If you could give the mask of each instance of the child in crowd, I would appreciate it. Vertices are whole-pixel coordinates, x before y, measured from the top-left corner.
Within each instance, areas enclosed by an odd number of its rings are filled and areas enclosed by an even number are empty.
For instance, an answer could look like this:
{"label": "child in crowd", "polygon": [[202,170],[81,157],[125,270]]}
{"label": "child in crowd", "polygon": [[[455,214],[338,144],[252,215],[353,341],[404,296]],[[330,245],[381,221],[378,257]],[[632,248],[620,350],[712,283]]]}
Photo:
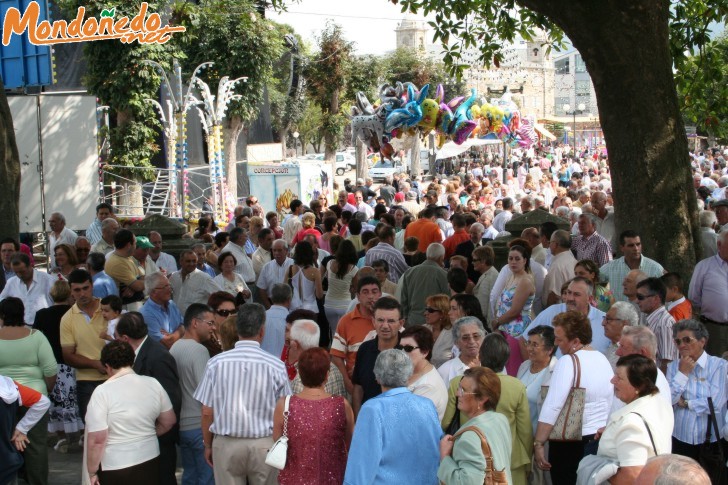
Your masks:
{"label": "child in crowd", "polygon": [[666,307],[668,311],[677,322],[681,320],[692,318],[692,309],[691,302],[685,298],[682,291],[683,283],[682,279],[678,273],[670,272],[665,274],[660,278],[667,288],[666,299]]}
{"label": "child in crowd", "polygon": [[107,323],[107,330],[100,333],[99,337],[109,342],[114,340],[114,334],[116,325],[122,312],[122,301],[120,297],[115,295],[110,295],[101,299],[100,303],[101,305],[101,312],[104,319]]}

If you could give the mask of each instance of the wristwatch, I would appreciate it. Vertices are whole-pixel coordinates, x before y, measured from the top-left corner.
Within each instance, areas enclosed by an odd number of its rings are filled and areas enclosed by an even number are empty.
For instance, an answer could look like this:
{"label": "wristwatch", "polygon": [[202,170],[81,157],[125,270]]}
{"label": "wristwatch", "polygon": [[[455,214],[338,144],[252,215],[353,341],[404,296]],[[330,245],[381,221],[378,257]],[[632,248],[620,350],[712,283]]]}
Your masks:
{"label": "wristwatch", "polygon": [[534,449],[535,448],[539,447],[543,447],[544,446],[544,442],[543,441],[535,440],[533,444]]}

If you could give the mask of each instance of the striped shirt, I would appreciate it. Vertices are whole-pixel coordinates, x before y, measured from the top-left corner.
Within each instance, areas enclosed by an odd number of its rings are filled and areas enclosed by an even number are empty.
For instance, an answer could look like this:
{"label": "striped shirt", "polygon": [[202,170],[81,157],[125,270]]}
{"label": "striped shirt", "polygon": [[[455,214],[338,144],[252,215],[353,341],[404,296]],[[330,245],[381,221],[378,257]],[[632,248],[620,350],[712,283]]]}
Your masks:
{"label": "striped shirt", "polygon": [[656,356],[659,367],[662,360],[676,361],[680,359],[677,348],[674,343],[673,338],[673,326],[675,322],[674,318],[670,315],[664,306],[661,306],[650,314],[646,316],[646,321],[647,325],[657,338],[657,351]]}
{"label": "striped shirt", "polygon": [[262,350],[259,343],[254,341],[238,341],[233,349],[211,358],[207,364],[203,378],[194,394],[194,398],[204,405],[213,409],[213,422],[209,430],[214,434],[238,438],[259,438],[271,436],[273,424],[273,413],[278,399],[291,394],[291,391],[284,363],[279,359]]}
{"label": "striped shirt", "polygon": [[580,235],[572,239],[572,249],[576,250],[576,260],[582,260],[587,259],[595,262],[600,267],[612,260],[612,251],[609,241],[595,231],[592,235],[588,236]]}
{"label": "striped shirt", "polygon": [[723,260],[720,256],[716,255],[709,258],[704,259],[696,265],[690,282],[688,296],[693,305],[699,309],[701,315],[717,322],[728,322],[728,306],[725,302],[725,298],[728,293],[728,261]]}
{"label": "striped shirt", "polygon": [[[623,292],[623,288],[622,284],[626,276],[631,270],[624,260],[623,256],[606,264],[600,268],[600,275],[608,279],[613,295],[617,301],[628,301]],[[660,264],[653,260],[642,255],[638,269],[645,273],[649,277],[661,277],[664,273],[664,269]]]}
{"label": "striped shirt", "polygon": [[[704,442],[706,430],[710,413],[707,397],[712,397],[714,407],[719,428],[724,421],[726,412],[726,403],[728,396],[728,362],[721,358],[709,355],[704,351],[688,376],[678,371],[679,361],[674,361],[668,365],[667,377],[671,390],[673,407],[675,414],[675,420],[673,436],[682,442],[696,445]],[[689,404],[687,409],[677,406],[680,396]],[[711,441],[716,442],[716,437],[711,426]]]}
{"label": "striped shirt", "polygon": [[365,266],[371,266],[376,261],[381,259],[387,262],[389,266],[389,278],[393,283],[397,283],[402,274],[409,269],[402,253],[386,242],[379,242],[376,246],[367,251],[365,257]]}

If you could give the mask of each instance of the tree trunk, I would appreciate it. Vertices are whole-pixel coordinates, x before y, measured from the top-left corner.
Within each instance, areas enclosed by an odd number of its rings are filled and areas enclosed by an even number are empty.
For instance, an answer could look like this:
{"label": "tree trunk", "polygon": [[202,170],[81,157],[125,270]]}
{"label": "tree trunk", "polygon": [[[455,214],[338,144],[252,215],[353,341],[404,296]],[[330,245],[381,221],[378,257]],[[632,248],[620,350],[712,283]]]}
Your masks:
{"label": "tree trunk", "polygon": [[332,164],[332,173],[336,173],[336,152],[338,147],[336,137],[331,128],[334,116],[338,114],[339,110],[339,89],[333,91],[330,102],[329,108],[329,112],[324,115],[328,117],[327,123],[329,126],[325,134],[325,152],[324,159]]}
{"label": "tree trunk", "polygon": [[0,193],[0,211],[3,215],[4,223],[0,225],[0,238],[11,237],[17,240],[19,233],[19,207],[20,185],[20,162],[11,112],[8,104],[2,79],[0,77],[0,157],[0,177],[3,181],[3,189]]}
{"label": "tree trunk", "polygon": [[223,124],[223,146],[225,161],[225,170],[226,186],[229,193],[232,194],[236,205],[239,196],[238,192],[237,171],[237,141],[239,136],[243,129],[244,125],[241,118],[236,116],[226,118]]}
{"label": "tree trunk", "polygon": [[358,138],[357,137],[355,149],[356,161],[356,178],[366,178],[368,175],[368,168],[366,160],[367,148],[363,141]]}
{"label": "tree trunk", "polygon": [[411,177],[416,177],[420,174],[421,168],[420,152],[421,150],[421,143],[419,134],[414,134],[414,140],[413,145],[410,152],[410,166],[409,168]]}
{"label": "tree trunk", "polygon": [[[280,131],[280,140],[283,159],[288,158],[287,147],[287,137],[289,129],[288,127],[283,127]],[[295,159],[295,155],[294,153],[294,157]]]}
{"label": "tree trunk", "polygon": [[668,25],[670,2],[649,0],[603,0],[599,2],[573,2],[565,0],[517,0],[523,5],[546,16],[564,30],[584,59],[595,89],[603,132],[606,140],[614,195],[617,234],[629,228],[640,233],[645,255],[658,261],[669,271],[676,271],[688,282],[701,248],[697,211],[696,195],[692,185],[686,133],[680,112],[672,70]]}

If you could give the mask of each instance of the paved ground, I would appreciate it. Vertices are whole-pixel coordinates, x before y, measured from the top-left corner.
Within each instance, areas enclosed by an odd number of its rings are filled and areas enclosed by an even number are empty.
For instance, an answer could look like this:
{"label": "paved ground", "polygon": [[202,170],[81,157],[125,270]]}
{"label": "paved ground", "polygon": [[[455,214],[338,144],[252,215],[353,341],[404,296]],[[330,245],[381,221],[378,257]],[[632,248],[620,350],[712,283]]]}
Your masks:
{"label": "paved ground", "polygon": [[[79,485],[81,482],[82,452],[64,454],[60,453],[49,447],[49,483],[52,485]],[[181,483],[182,469],[178,467],[177,476],[178,483]],[[178,455],[178,465],[181,461]],[[23,484],[26,482],[19,482]]]}

